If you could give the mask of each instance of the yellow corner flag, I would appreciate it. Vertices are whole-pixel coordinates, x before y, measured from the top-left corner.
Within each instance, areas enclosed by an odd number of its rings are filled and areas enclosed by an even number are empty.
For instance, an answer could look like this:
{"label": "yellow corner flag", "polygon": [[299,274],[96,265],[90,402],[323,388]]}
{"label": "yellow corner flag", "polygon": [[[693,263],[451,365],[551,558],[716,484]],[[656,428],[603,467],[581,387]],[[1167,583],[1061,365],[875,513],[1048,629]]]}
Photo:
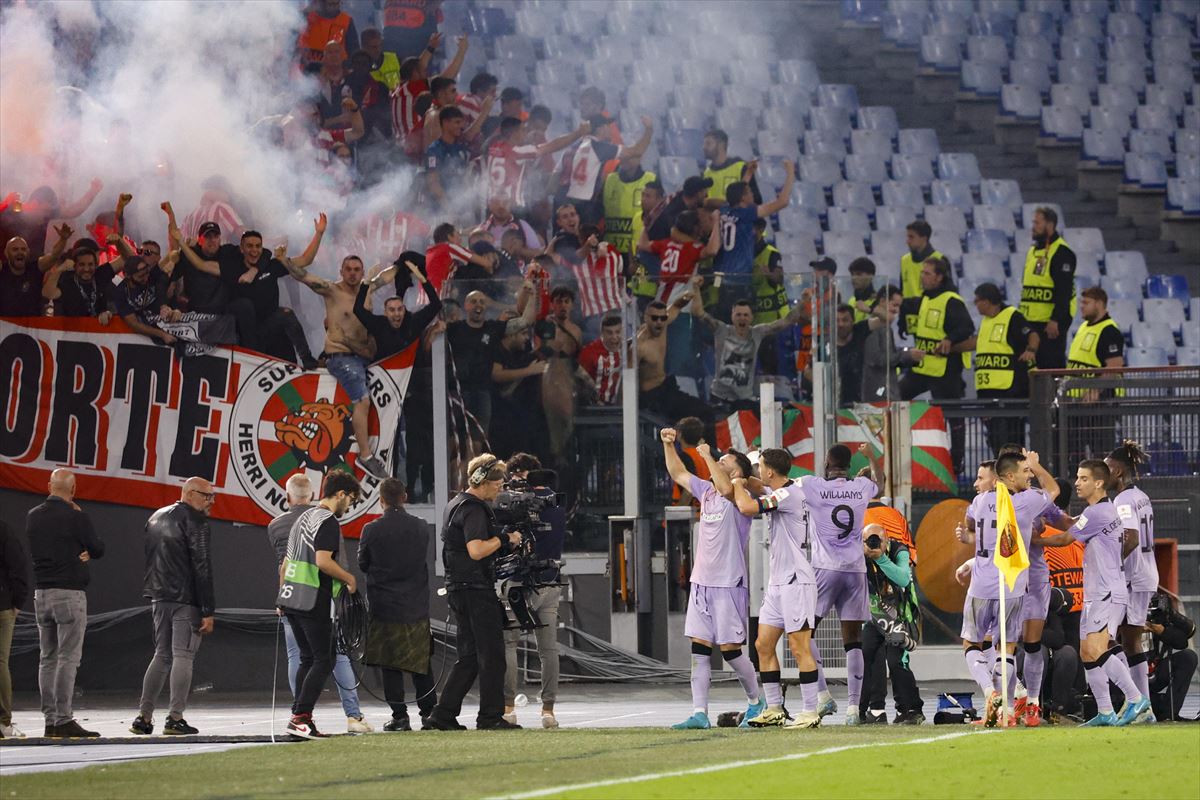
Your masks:
{"label": "yellow corner flag", "polygon": [[1029,568],[1030,563],[1021,533],[1018,527],[1010,493],[1003,481],[996,484],[997,542],[994,555],[994,563],[1002,574],[1008,589],[1012,591],[1021,572]]}

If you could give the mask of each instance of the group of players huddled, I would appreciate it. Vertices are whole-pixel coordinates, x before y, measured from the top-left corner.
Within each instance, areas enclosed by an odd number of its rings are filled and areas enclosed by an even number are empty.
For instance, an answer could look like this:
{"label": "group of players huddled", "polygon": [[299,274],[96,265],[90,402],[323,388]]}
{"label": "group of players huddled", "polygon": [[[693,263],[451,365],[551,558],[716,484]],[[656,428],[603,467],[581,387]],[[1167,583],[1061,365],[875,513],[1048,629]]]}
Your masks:
{"label": "group of players huddled", "polygon": [[[792,454],[784,449],[762,449],[756,463],[733,449],[717,459],[706,442],[689,451],[705,463],[694,470],[711,476],[707,481],[687,469],[676,447],[677,431],[668,427],[659,433],[670,478],[699,502],[700,520],[696,536],[685,632],[692,642],[692,714],[674,729],[710,728],[708,704],[713,646],[737,676],[749,702],[740,727],[816,728],[837,706],[827,689],[814,633],[830,609],[837,609],[847,661],[848,703],[846,725],[859,725],[864,668],[861,639],[864,622],[870,621],[866,559],[878,554],[866,540],[879,526],[865,524],[866,510],[879,493],[881,462],[866,444],[858,448],[870,461],[857,477],[850,476],[852,450],[841,443],[828,449],[823,475],[791,479]],[[1104,459],[1086,459],[1078,465],[1074,490],[1087,507],[1073,518],[1054,504],[1060,489],[1034,453],[1012,445],[979,466],[975,498],[955,535],[974,547],[974,556],[957,569],[956,578],[970,587],[964,604],[962,636],[968,670],[986,697],[981,725],[1037,727],[1043,719],[1039,702],[1045,659],[1040,640],[1050,607],[1050,577],[1043,549],[1079,542],[1084,546],[1081,651],[1087,681],[1099,710],[1086,726],[1112,726],[1154,721],[1142,634],[1158,577],[1153,548],[1153,510],[1148,496],[1134,485],[1145,456],[1136,443],[1126,442]],[[1005,653],[993,651],[992,640],[999,640],[1001,574],[993,559],[997,544],[996,483],[1007,486],[1030,565],[1005,592]],[[768,577],[757,619],[758,675],[742,648],[746,640],[749,605],[748,539],[751,519],[759,514],[766,518],[769,547]],[[794,717],[785,710],[777,645],[784,634],[798,667],[800,706]],[[1006,659],[1007,698],[1017,695],[1016,648],[1024,648],[1024,694],[1010,706],[1004,706],[998,659]],[[1108,683],[1113,682],[1127,699],[1119,712],[1113,710]]]}

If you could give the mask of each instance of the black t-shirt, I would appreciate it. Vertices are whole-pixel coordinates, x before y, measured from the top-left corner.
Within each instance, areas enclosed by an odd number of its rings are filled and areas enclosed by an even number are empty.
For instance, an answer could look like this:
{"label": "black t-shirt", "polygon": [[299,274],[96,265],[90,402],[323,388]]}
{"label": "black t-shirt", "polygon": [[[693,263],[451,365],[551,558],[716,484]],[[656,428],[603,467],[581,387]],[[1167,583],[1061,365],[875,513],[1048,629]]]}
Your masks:
{"label": "black t-shirt", "polygon": [[647,234],[650,241],[669,238],[671,229],[676,219],[682,211],[687,209],[683,199],[682,193],[676,193],[668,202],[662,212],[650,227]]}
{"label": "black t-shirt", "polygon": [[151,274],[145,286],[136,286],[131,280],[126,280],[114,288],[112,295],[113,304],[117,315],[124,317],[134,313],[142,322],[157,315],[165,300],[165,275],[156,269]]}
{"label": "black t-shirt", "polygon": [[[330,516],[320,526],[313,540],[313,552],[330,551],[334,559],[338,557],[341,541],[341,529],[336,517]],[[330,605],[332,598],[333,578],[323,571],[318,570],[318,578],[319,582],[317,599],[312,609],[306,612],[298,612],[289,609],[287,613],[316,618],[328,618],[330,614]]]}
{"label": "black t-shirt", "polygon": [[55,301],[55,315],[66,317],[94,317],[108,310],[112,285],[96,279],[86,283],[78,281],[73,273],[60,275],[57,283],[62,295]]}
{"label": "black t-shirt", "polygon": [[475,540],[485,541],[497,535],[493,530],[493,515],[490,507],[483,501],[463,492],[448,505],[442,534],[443,544],[443,560],[446,571],[446,584],[488,589],[494,581],[493,557],[477,560],[471,558],[467,550],[467,542]]}
{"label": "black t-shirt", "polygon": [[[207,313],[224,314],[230,295],[225,278],[211,275],[194,267],[188,259],[181,257],[180,262],[172,273],[172,282],[182,278],[184,282],[184,294],[188,301],[187,310]],[[235,256],[240,262],[241,254],[240,249],[233,245],[221,245],[215,257],[209,258],[200,253],[202,259],[216,261],[219,265]]]}
{"label": "black t-shirt", "polygon": [[41,293],[43,275],[37,268],[35,261],[31,256],[23,273],[17,276],[6,264],[0,266],[0,316],[20,317],[25,316],[39,316],[42,312],[43,299]]}
{"label": "black t-shirt", "polygon": [[[520,404],[532,408],[540,407],[541,391],[538,377],[528,376],[514,383],[493,383],[494,392],[499,396],[507,397]],[[536,360],[534,353],[527,349],[512,351],[498,344],[493,353],[493,362],[508,370],[524,369]]]}
{"label": "black t-shirt", "polygon": [[487,320],[478,328],[473,328],[465,321],[452,322],[447,328],[447,340],[450,345],[458,379],[461,389],[469,391],[489,390],[491,386],[491,372],[493,360],[493,352],[504,334],[506,323],[498,320]]}
{"label": "black t-shirt", "polygon": [[837,350],[839,379],[841,386],[841,403],[845,405],[859,401],[862,387],[862,370],[865,341],[870,332],[868,322],[864,320],[854,324],[850,339],[846,344],[839,344]]}
{"label": "black t-shirt", "polygon": [[554,238],[553,247],[553,252],[565,260],[572,263],[580,263],[577,252],[580,248],[582,243],[578,236],[561,230]]}
{"label": "black t-shirt", "polygon": [[260,320],[264,320],[280,308],[279,300],[278,280],[289,274],[284,264],[264,252],[256,265],[258,271],[253,281],[248,284],[238,283],[239,278],[247,271],[241,251],[236,248],[226,252],[224,245],[218,253],[218,262],[221,273],[221,279],[232,288],[234,297],[244,297],[249,299],[254,308],[256,317]]}

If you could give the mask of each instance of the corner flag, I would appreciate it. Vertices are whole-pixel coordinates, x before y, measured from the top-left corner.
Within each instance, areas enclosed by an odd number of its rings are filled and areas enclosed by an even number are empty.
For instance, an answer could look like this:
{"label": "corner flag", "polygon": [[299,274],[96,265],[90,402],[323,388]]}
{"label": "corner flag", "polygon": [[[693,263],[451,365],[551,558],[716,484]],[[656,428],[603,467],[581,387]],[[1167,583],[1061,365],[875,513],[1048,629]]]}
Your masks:
{"label": "corner flag", "polygon": [[1021,572],[1029,568],[1030,562],[1017,523],[1010,493],[1003,481],[996,484],[997,543],[994,555],[994,563],[1002,575],[1009,591],[1012,591]]}

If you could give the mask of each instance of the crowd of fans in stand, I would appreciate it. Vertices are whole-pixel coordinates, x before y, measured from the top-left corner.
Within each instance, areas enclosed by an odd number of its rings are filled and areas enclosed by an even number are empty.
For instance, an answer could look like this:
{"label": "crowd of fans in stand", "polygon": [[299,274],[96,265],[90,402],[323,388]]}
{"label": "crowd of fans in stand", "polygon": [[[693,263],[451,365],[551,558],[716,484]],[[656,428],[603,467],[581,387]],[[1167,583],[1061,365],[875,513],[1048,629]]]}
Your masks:
{"label": "crowd of fans in stand", "polygon": [[[979,393],[1026,398],[1029,366],[1064,366],[1075,257],[1058,235],[1052,210],[1039,211],[1020,310],[1009,309],[995,284],[980,285],[971,299],[955,294],[951,264],[930,246],[930,225],[913,220],[900,286],[879,285],[875,264],[865,257],[845,266],[825,257],[811,264],[816,280],[848,269],[852,285],[844,299],[833,289],[797,292],[771,239],[771,217],[790,203],[795,170],[785,161],[785,183],[774,197],[763,197],[756,179],[757,163],[729,153],[726,133],[714,128],[703,139],[707,166],[670,195],[642,161],[654,135],[652,120],[642,117],[640,130],[621,130],[604,90],[579,86],[577,114],[564,135],[551,137],[552,112],[483,70],[460,83],[469,37],[446,43],[436,29],[436,3],[418,28],[366,27],[360,32],[337,0],[313,0],[295,55],[297,71],[310,75],[318,91],[279,123],[279,141],[317,153],[330,188],[346,202],[316,218],[312,240],[298,256],[255,230],[255,210],[241,206],[225,175],[207,179],[199,205],[178,224],[169,202],[162,202],[167,234],[128,230],[123,214],[134,198],[122,193],[77,234],[72,227],[106,190],[98,180],[75,202],[64,202],[47,186],[0,200],[0,315],[120,316],[132,329],[188,354],[233,341],[309,369],[327,367],[351,397],[363,466],[379,478],[388,472],[367,445],[366,365],[423,339],[407,410],[410,453],[428,452],[430,406],[427,344],[444,330],[464,406],[480,422],[498,456],[527,449],[551,465],[561,465],[578,405],[620,406],[622,365],[636,358],[641,407],[671,420],[694,415],[709,425],[732,411],[755,406],[759,377],[783,376],[801,400],[810,392],[814,326],[822,304],[836,304],[836,347],[842,402],[964,396],[963,369],[978,339],[967,305],[973,299],[982,320],[1002,319],[987,368],[975,372]],[[303,282],[325,301],[324,343],[317,352],[295,313],[280,304],[279,282]],[[406,165],[415,180],[387,213],[362,213],[351,200]],[[1100,347],[1070,364],[1100,367],[1121,364],[1121,338],[1099,330]],[[1106,315],[1102,289],[1083,293],[1087,323],[1102,329]],[[336,282],[308,270],[320,254],[323,264],[340,263]],[[988,437],[998,443],[1015,438],[1002,419]],[[952,429],[956,464],[963,461],[963,432]],[[895,335],[911,337],[914,347],[897,348]]]}

